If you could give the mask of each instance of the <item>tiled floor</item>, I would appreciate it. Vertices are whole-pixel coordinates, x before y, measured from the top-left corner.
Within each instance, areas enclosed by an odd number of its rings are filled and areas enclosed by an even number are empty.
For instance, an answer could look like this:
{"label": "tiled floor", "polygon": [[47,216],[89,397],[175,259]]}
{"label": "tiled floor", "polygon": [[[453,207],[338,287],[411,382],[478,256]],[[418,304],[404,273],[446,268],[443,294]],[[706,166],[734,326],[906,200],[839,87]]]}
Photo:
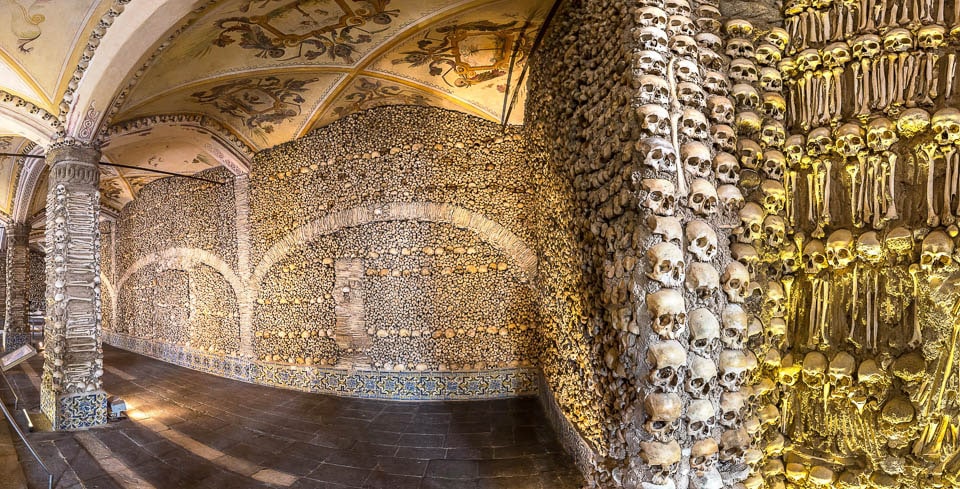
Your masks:
{"label": "tiled floor", "polygon": [[[131,408],[131,418],[83,434],[35,433],[29,437],[54,474],[57,488],[246,488],[279,487],[302,488],[446,489],[527,488],[550,489],[580,488],[582,480],[569,457],[562,451],[535,398],[472,402],[393,402],[339,398],[257,386],[215,377],[105,346],[105,389],[111,394],[122,396]],[[38,395],[31,377],[42,371],[40,359],[33,359],[33,372],[16,368],[7,374],[33,411],[38,407]],[[30,488],[46,487],[46,477],[34,463],[24,462]],[[3,397],[9,405],[13,396],[4,391]]]}

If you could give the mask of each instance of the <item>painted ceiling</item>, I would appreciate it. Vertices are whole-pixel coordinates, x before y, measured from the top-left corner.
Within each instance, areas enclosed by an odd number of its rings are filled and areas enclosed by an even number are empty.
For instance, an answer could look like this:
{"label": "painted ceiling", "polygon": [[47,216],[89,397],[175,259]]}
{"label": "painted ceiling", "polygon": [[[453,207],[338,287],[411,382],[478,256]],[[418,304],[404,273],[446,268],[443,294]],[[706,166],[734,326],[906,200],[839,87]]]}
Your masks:
{"label": "painted ceiling", "polygon": [[[123,54],[140,58],[140,70],[124,79],[126,89],[115,97],[105,128],[104,161],[189,175],[237,159],[214,148],[212,133],[168,123],[174,117],[202,117],[248,154],[291,140],[347,115],[381,105],[429,105],[461,111],[498,122],[504,118],[505,98],[516,99],[507,122],[522,123],[524,90],[517,82],[529,51],[553,1],[547,0],[222,0],[209,2],[173,24],[171,30],[144,52]],[[8,13],[5,26],[0,19],[0,88],[55,114],[93,29],[114,2],[110,0],[0,0],[0,12]],[[136,197],[140,187],[163,176],[149,171],[103,167],[101,191],[105,205],[117,210]],[[11,158],[0,159],[0,211],[9,217],[17,170]],[[133,131],[111,130],[132,121],[167,121]],[[31,207],[32,214],[42,209],[40,198]],[[138,8],[135,0],[125,8]]]}

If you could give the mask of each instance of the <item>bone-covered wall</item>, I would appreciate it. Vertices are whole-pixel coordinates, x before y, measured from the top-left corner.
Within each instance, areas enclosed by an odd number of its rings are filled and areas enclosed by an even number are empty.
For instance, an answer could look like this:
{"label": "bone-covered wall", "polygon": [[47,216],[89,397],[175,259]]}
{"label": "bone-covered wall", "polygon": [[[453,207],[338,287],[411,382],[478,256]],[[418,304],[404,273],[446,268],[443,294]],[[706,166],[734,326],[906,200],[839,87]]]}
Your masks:
{"label": "bone-covered wall", "polygon": [[30,312],[40,311],[44,311],[46,306],[45,295],[44,296],[46,283],[45,278],[45,253],[30,248],[28,266],[28,307]]}
{"label": "bone-covered wall", "polygon": [[[140,197],[125,208],[115,225],[101,225],[101,240],[105,251],[101,254],[102,276],[104,327],[130,336],[166,342],[203,352],[237,355],[240,350],[239,318],[237,293],[222,273],[235,273],[236,254],[235,213],[231,175],[221,169],[204,172],[202,178],[227,181],[224,185],[186,179],[164,179],[145,187]],[[113,316],[113,307],[117,307],[115,322]],[[114,239],[114,231],[121,239]]]}
{"label": "bone-covered wall", "polygon": [[357,365],[389,370],[478,370],[532,364],[536,356],[539,316],[530,280],[537,261],[531,246],[533,231],[527,217],[535,196],[531,166],[521,137],[512,130],[504,134],[497,125],[452,112],[397,106],[354,116],[296,141],[258,154],[250,176],[252,259],[256,264],[252,286],[257,290],[253,323],[255,354],[259,359],[300,364]]}
{"label": "bone-covered wall", "polygon": [[759,293],[745,266],[732,260],[727,238],[744,203],[736,160],[732,93],[725,71],[729,62],[722,53],[720,13],[715,3],[659,2],[567,2],[554,21],[532,66],[526,122],[532,145],[558,180],[566,185],[551,233],[571,236],[553,244],[544,230],[542,284],[565,291],[575,306],[556,318],[576,326],[568,336],[581,332],[586,349],[561,345],[560,358],[575,358],[590,382],[576,394],[591,401],[588,411],[560,395],[557,401],[595,447],[597,461],[588,477],[599,487],[732,487],[748,475],[744,461],[752,447],[751,433],[743,426],[749,410],[741,387],[759,364],[746,343],[760,332],[743,304]]}

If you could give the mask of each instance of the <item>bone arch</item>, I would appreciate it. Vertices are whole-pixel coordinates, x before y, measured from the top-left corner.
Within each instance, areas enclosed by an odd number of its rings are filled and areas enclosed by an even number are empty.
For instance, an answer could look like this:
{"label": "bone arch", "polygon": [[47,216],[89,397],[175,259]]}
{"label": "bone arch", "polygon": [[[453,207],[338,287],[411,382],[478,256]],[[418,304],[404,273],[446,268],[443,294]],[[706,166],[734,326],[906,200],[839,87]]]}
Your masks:
{"label": "bone arch", "polygon": [[255,269],[250,282],[252,291],[256,293],[262,280],[277,263],[299,245],[309,243],[320,236],[334,233],[343,229],[372,223],[407,220],[450,224],[456,227],[473,231],[507,253],[509,257],[517,263],[529,280],[536,276],[537,256],[519,237],[499,224],[481,215],[461,207],[447,204],[423,203],[396,203],[379,207],[369,206],[357,207],[328,214],[288,233],[269,249]]}
{"label": "bone arch", "polygon": [[205,265],[209,266],[221,274],[230,285],[233,291],[235,300],[245,288],[242,279],[234,272],[233,268],[217,255],[204,250],[193,248],[170,248],[160,252],[152,253],[139,259],[130,266],[118,280],[114,297],[119,296],[128,279],[134,274],[148,266],[166,260],[180,259],[183,266],[199,265]]}

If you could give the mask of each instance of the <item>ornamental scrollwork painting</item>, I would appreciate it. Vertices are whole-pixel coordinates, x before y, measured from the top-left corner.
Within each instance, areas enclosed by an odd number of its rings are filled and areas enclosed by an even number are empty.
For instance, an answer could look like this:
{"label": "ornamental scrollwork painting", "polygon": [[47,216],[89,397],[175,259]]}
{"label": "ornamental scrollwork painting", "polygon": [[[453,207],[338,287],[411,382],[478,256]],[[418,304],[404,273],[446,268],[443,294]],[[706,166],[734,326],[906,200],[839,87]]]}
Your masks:
{"label": "ornamental scrollwork painting", "polygon": [[197,102],[212,105],[223,114],[227,114],[243,120],[246,128],[272,133],[276,124],[297,116],[301,113],[301,105],[305,100],[302,95],[307,90],[307,86],[318,79],[290,79],[282,80],[277,77],[269,76],[259,79],[247,78],[235,80],[214,87],[210,89],[193,93],[191,97]]}
{"label": "ornamental scrollwork painting", "polygon": [[[254,15],[226,17],[213,23],[220,33],[213,41],[214,45],[223,47],[236,43],[243,49],[255,50],[258,57],[294,59],[304,57],[310,61],[326,54],[332,60],[353,63],[357,45],[372,43],[374,34],[384,31],[399,14],[399,9],[387,10],[388,0],[291,0],[275,6],[272,10],[264,11]],[[242,5],[240,11],[244,13],[269,7],[283,0],[249,0]]]}

